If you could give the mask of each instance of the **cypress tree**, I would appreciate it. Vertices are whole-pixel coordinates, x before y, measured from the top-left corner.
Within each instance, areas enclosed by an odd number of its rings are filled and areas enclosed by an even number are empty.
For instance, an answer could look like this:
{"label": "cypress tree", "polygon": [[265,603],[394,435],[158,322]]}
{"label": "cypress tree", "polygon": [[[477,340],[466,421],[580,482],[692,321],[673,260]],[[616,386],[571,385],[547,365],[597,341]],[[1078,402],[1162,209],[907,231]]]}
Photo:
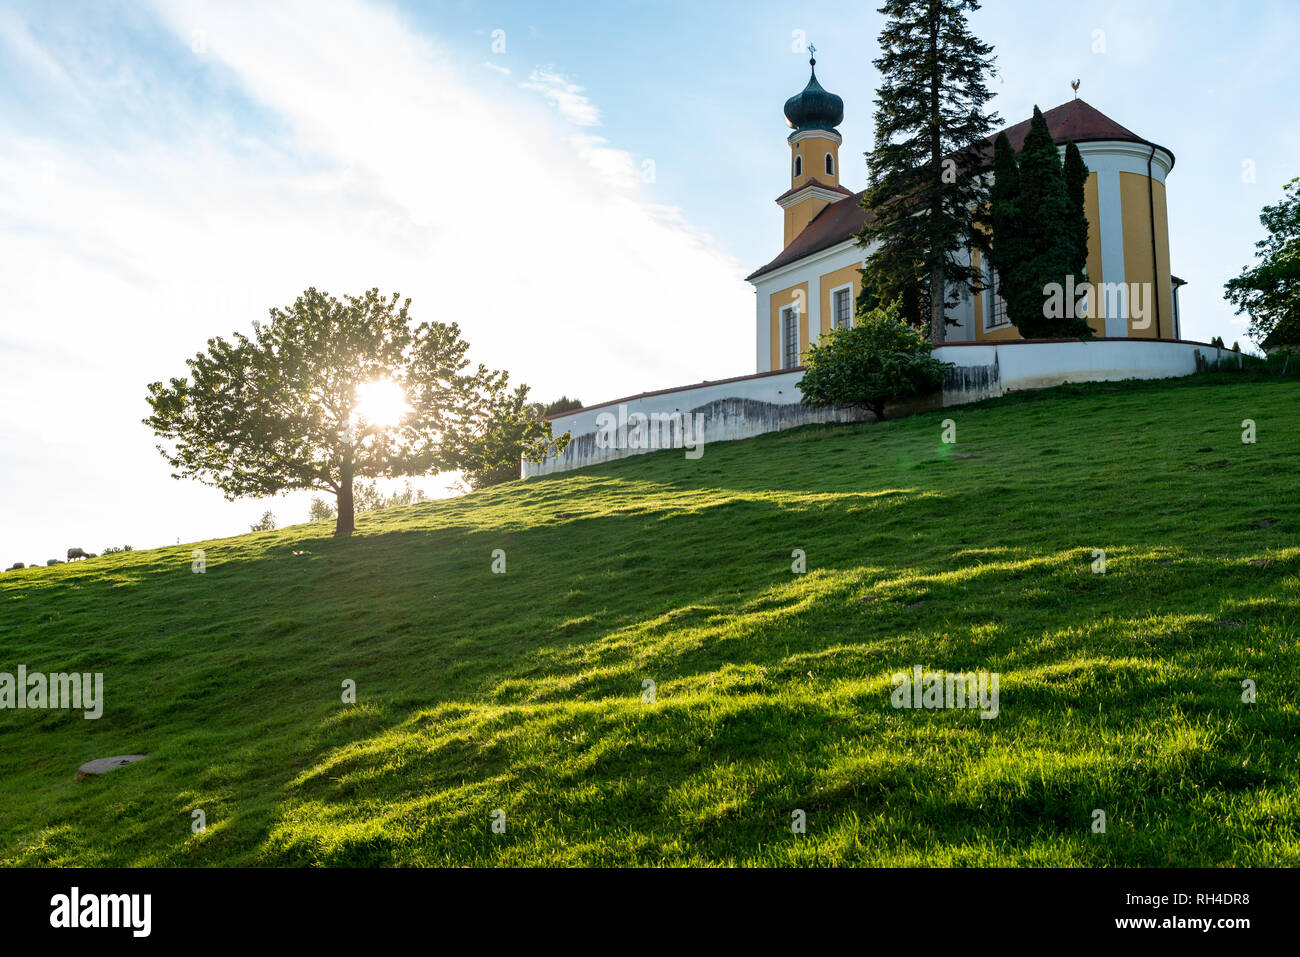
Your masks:
{"label": "cypress tree", "polygon": [[979,0],[887,0],[878,11],[888,18],[879,38],[881,54],[874,62],[882,77],[876,100],[874,149],[868,154],[869,184],[862,203],[870,214],[858,238],[862,246],[878,245],[866,261],[871,283],[881,297],[897,297],[907,311],[917,296],[918,272],[928,304],[925,309],[932,341],[942,341],[949,287],[959,284],[978,289],[980,283],[967,254],[973,238],[975,211],[985,207],[988,196],[982,151],[970,148],[995,128],[999,118],[984,111],[990,97],[985,78],[994,73],[992,47],[970,34],[965,14],[980,8]]}
{"label": "cypress tree", "polygon": [[1069,220],[1074,242],[1074,256],[1071,270],[1075,277],[1076,285],[1087,281],[1086,268],[1087,264],[1089,225],[1085,210],[1085,187],[1089,172],[1077,146],[1072,140],[1066,146],[1064,165],[1064,177],[1070,209]]}
{"label": "cypress tree", "polygon": [[1025,338],[1090,337],[1091,331],[1084,316],[1051,315],[1053,304],[1072,309],[1073,303],[1052,299],[1048,291],[1054,286],[1063,291],[1073,271],[1078,253],[1077,232],[1070,215],[1070,204],[1060,157],[1041,111],[1035,106],[1033,118],[1018,160],[1019,192],[1016,221],[1019,258],[1009,266],[1004,278],[1004,294],[1009,318]]}
{"label": "cypress tree", "polygon": [[[991,230],[991,244],[985,253],[999,278],[1007,276],[1015,262],[1020,261],[1024,254],[1018,219],[1019,177],[1015,151],[1005,133],[999,133],[994,143],[993,173],[994,177],[990,199],[989,223]],[[995,289],[995,294],[1002,294],[1002,289]]]}

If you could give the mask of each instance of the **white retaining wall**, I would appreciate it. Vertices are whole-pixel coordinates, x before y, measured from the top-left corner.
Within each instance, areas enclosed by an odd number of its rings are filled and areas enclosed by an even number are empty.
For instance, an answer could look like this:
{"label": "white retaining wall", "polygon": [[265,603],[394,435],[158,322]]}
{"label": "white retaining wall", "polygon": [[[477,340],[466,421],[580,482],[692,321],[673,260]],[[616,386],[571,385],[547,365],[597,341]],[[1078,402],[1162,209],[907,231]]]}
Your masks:
{"label": "white retaining wall", "polygon": [[[543,463],[522,462],[521,477],[565,471],[666,447],[680,448],[688,457],[698,457],[698,442],[728,441],[812,423],[855,421],[869,416],[853,409],[818,409],[802,406],[798,385],[804,369],[797,368],[637,395],[563,414],[550,419],[555,436],[568,432],[573,436],[567,450]],[[1196,372],[1198,359],[1211,362],[1230,352],[1207,344],[1183,341],[1119,338],[1115,339],[1040,341],[944,345],[933,350],[935,358],[953,364],[940,396],[918,404],[951,406],[1011,392],[1076,382],[1175,377]],[[686,429],[638,429],[638,416],[683,416]],[[634,447],[643,442],[649,430],[651,447]],[[703,426],[698,435],[691,425],[697,421]]]}
{"label": "white retaining wall", "polygon": [[1232,350],[1186,341],[1116,338],[1112,339],[1038,341],[946,345],[934,349],[934,357],[956,366],[945,383],[943,405],[953,405],[1011,392],[1077,382],[1161,378],[1189,375],[1197,370],[1197,354],[1210,363]]}

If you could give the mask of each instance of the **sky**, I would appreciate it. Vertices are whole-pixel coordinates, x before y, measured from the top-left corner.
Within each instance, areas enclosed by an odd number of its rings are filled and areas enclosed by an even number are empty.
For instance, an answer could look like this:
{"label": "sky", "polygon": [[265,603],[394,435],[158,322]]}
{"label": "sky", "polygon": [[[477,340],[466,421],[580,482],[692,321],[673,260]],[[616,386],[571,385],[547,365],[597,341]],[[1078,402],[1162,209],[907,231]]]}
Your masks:
{"label": "sky", "polygon": [[[743,277],[781,251],[781,212],[772,200],[789,186],[784,102],[807,82],[806,42],[816,44],[819,80],[845,100],[843,184],[861,189],[871,140],[879,16],[872,3],[660,2],[369,2],[361,0],[0,3],[0,568],[62,557],[67,548],[148,547],[241,533],[269,507],[282,525],[305,521],[310,495],[230,503],[211,487],[173,479],[143,419],[147,383],[185,374],[184,362],[212,337],[243,330],[311,285],[339,295],[376,287],[411,297],[414,318],[458,322],[476,361],[507,370],[542,400],[572,395],[589,404],[644,391],[754,372],[753,291]],[[1245,323],[1222,298],[1222,284],[1252,260],[1260,212],[1300,170],[1300,126],[1294,118],[1300,2],[1077,2],[1063,6],[1001,0],[972,15],[972,30],[996,48],[995,109],[1008,125],[1069,99],[1074,78],[1085,101],[1177,157],[1168,184],[1172,271],[1190,283],[1180,293],[1184,336],[1245,341]],[[446,478],[418,482],[432,494],[446,494]]]}

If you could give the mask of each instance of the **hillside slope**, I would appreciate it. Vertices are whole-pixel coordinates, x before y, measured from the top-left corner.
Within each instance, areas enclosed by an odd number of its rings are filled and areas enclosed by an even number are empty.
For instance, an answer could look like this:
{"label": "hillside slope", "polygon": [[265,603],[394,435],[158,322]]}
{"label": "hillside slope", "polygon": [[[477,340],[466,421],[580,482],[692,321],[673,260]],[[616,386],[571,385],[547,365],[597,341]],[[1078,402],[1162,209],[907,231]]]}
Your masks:
{"label": "hillside slope", "polygon": [[[1299,390],[1292,383],[1200,379],[1064,388],[877,424],[817,427],[708,447],[698,462],[673,451],[362,517],[354,540],[335,542],[324,523],[0,576],[0,670],[104,672],[104,717],[52,711],[0,711],[0,863],[33,865],[560,864],[1300,864],[1300,617]],[[988,721],[972,710],[898,710],[891,706],[891,674],[926,668],[1000,674],[1000,714]],[[140,751],[148,759],[95,780],[73,780],[83,760]],[[940,443],[942,419],[956,421],[958,445]],[[206,574],[191,573],[191,548],[206,549]],[[1242,444],[1243,418],[1257,422],[1258,443]],[[1259,702],[1241,703],[1245,678],[1257,682]],[[1107,812],[1107,833],[1091,833],[1094,808]],[[1093,549],[1106,550],[1107,573],[1092,573]],[[807,574],[792,574],[793,550],[806,552]],[[357,704],[341,702],[344,680],[356,681]],[[493,550],[506,551],[506,574],[492,573]],[[793,811],[806,812],[806,834],[791,832]],[[193,810],[205,812],[206,833],[191,832]],[[504,810],[505,833],[492,832],[494,810]]]}

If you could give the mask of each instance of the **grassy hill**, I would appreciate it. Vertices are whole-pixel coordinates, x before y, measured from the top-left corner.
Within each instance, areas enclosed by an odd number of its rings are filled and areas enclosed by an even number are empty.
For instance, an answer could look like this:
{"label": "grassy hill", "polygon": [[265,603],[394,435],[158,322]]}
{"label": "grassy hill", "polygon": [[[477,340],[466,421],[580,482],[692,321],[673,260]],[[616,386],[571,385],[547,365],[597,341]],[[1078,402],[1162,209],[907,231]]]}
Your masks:
{"label": "grassy hill", "polygon": [[[325,523],[0,576],[0,670],[104,671],[106,706],[97,722],[69,712],[0,711],[0,862],[10,865],[867,864],[1300,865],[1300,501],[1300,391],[1293,383],[1201,377],[1173,382],[1061,388],[879,424],[816,427],[708,447],[698,462],[673,451],[362,517],[354,540],[334,542]],[[893,709],[891,675],[914,668],[999,672],[1001,714]],[[74,782],[75,767],[88,759],[137,751],[149,759],[97,779]],[[940,443],[942,419],[956,420],[958,445]],[[191,548],[206,549],[207,573],[191,573]],[[1258,683],[1258,704],[1241,703],[1244,678]],[[1242,444],[1242,419],[1257,422],[1258,443]],[[807,574],[792,574],[792,550],[806,551]],[[807,812],[807,834],[791,833],[793,810]],[[1107,812],[1107,833],[1091,833],[1094,808]],[[1093,548],[1106,550],[1107,573],[1092,573]],[[207,833],[191,833],[192,810],[206,812]],[[506,574],[491,573],[493,550],[506,550]],[[357,704],[341,702],[343,680],[356,681]],[[506,833],[492,833],[493,810],[505,810]],[[644,680],[656,683],[656,701],[641,700]]]}

